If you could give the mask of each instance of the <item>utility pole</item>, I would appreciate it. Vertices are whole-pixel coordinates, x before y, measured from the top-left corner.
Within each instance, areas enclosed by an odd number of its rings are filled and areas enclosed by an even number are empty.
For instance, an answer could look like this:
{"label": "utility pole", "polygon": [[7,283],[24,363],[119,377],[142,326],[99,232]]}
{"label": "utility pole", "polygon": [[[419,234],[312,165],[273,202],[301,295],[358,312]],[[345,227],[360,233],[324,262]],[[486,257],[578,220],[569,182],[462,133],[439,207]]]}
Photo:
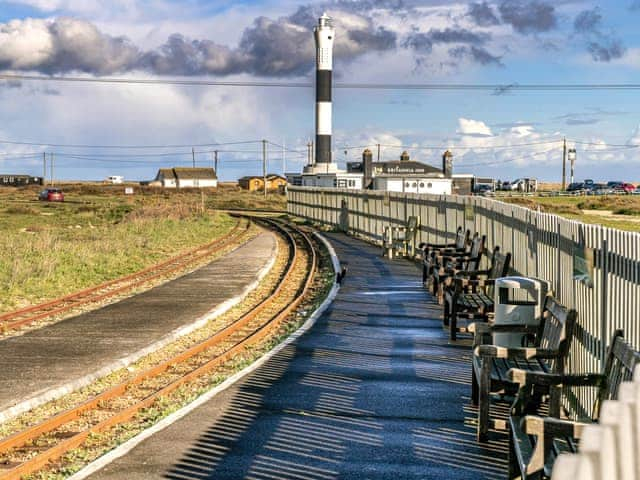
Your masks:
{"label": "utility pole", "polygon": [[197,167],[196,166],[195,155],[195,149],[196,148],[192,147],[192,154],[193,168]]}
{"label": "utility pole", "polygon": [[566,191],[566,168],[567,152],[566,137],[564,137],[563,140],[563,158],[562,179],[562,191]]}
{"label": "utility pole", "polygon": [[43,152],[43,185],[46,185],[47,171],[47,169],[46,152]]}
{"label": "utility pole", "polygon": [[50,154],[50,173],[51,177],[50,182],[51,186],[54,186],[54,154],[52,151]]}
{"label": "utility pole", "polygon": [[380,162],[381,146],[378,142],[377,147],[377,162]]}
{"label": "utility pole", "polygon": [[267,169],[266,171],[267,163],[267,142],[266,140],[262,140],[262,145],[263,167],[263,173],[264,191],[264,195],[266,199],[267,193]]}
{"label": "utility pole", "polygon": [[285,144],[286,140],[287,139],[283,138],[282,151],[282,172],[284,177],[286,170],[286,148]]}
{"label": "utility pole", "polygon": [[214,151],[214,169],[217,176],[218,170],[218,150]]}

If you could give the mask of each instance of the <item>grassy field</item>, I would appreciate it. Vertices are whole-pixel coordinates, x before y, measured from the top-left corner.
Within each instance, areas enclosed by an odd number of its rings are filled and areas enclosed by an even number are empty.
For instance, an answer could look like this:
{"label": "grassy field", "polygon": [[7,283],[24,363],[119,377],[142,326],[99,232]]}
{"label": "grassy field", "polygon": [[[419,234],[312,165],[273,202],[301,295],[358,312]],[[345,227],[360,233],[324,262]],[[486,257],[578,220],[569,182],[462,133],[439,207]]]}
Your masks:
{"label": "grassy field", "polygon": [[36,197],[40,188],[17,189],[0,187],[0,228],[3,234],[0,238],[0,311],[8,311],[30,304],[59,296],[134,272],[191,248],[208,242],[230,230],[236,222],[226,214],[214,212],[212,208],[284,208],[286,202],[282,195],[270,195],[266,201],[260,195],[240,192],[230,186],[217,193],[196,191],[166,192],[156,189],[141,189],[135,186],[135,195],[124,196],[124,186],[62,185],[65,196],[65,203],[37,202]]}
{"label": "grassy field", "polygon": [[565,217],[587,223],[599,224],[628,231],[640,231],[640,196],[632,195],[612,195],[608,196],[585,196],[563,197],[500,197],[499,199],[506,202],[522,205],[535,210],[539,208],[543,211],[558,214]]}

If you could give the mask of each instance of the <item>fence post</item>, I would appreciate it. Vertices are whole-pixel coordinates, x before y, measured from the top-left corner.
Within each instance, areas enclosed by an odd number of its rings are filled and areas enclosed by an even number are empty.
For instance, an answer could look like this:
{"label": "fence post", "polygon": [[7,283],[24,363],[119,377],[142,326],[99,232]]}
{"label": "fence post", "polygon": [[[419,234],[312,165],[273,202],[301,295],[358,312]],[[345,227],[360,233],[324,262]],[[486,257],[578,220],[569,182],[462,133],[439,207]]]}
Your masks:
{"label": "fence post", "polygon": [[601,368],[604,368],[604,364],[606,360],[606,348],[609,335],[608,328],[608,279],[609,267],[608,242],[605,237],[602,242],[602,249],[601,253],[602,257],[602,264],[601,268],[602,272],[602,279],[601,286],[602,290],[601,295],[601,343],[600,341],[601,349],[600,354]]}

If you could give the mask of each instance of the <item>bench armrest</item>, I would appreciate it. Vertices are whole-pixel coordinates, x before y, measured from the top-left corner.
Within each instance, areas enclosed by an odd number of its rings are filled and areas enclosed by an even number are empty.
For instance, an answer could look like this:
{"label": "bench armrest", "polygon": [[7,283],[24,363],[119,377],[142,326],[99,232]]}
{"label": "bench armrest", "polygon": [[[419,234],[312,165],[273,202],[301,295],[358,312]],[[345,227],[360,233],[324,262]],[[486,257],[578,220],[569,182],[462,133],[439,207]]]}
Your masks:
{"label": "bench armrest", "polygon": [[[538,327],[533,325],[519,324],[513,324],[497,325],[484,322],[478,322],[468,325],[468,331],[472,333],[484,334],[499,333],[537,333]],[[493,312],[491,316],[496,316]]]}
{"label": "bench armrest", "polygon": [[436,250],[434,249],[452,248],[456,248],[456,244],[455,243],[452,243],[448,244],[425,244],[423,248],[425,250],[430,250],[428,249]]}
{"label": "bench armrest", "polygon": [[495,285],[495,279],[476,279],[464,278],[461,276],[456,276],[455,281],[456,288],[460,290],[471,287],[482,287]]}
{"label": "bench armrest", "polygon": [[566,419],[559,419],[551,417],[542,417],[531,415],[526,415],[523,420],[523,429],[527,435],[554,437],[552,438],[567,437],[578,439],[582,436],[583,427],[587,424]]}
{"label": "bench armrest", "polygon": [[537,372],[532,372],[516,368],[508,370],[507,374],[508,378],[514,383],[518,384],[522,387],[527,385],[550,386],[559,386],[563,385],[572,386],[579,386],[598,387],[603,385],[608,380],[603,374],[552,374]]}
{"label": "bench armrest", "polygon": [[558,350],[521,347],[505,347],[493,345],[479,345],[474,351],[474,355],[481,357],[508,359],[522,359],[524,360],[536,358],[554,358],[558,356]]}

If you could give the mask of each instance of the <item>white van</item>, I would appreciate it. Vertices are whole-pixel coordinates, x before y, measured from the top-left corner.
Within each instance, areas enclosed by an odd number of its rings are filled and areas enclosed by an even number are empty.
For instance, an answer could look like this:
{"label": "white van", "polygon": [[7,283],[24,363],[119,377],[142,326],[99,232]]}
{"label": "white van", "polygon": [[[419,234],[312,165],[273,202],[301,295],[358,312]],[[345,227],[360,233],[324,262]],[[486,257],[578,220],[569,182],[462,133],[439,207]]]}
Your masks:
{"label": "white van", "polygon": [[116,184],[122,184],[124,181],[124,177],[122,176],[110,176],[105,180],[107,183]]}

